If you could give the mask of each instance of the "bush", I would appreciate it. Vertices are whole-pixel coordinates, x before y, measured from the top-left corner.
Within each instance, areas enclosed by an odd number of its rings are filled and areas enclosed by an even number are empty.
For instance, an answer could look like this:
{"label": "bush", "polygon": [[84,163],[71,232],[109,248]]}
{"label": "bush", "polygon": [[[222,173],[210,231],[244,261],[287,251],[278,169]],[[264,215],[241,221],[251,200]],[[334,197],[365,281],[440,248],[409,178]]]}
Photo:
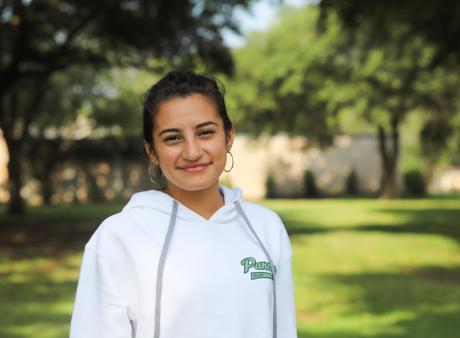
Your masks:
{"label": "bush", "polygon": [[276,186],[274,178],[272,174],[270,173],[269,173],[266,179],[265,185],[266,187],[266,195],[265,197],[269,199],[270,198],[275,198],[276,196]]}
{"label": "bush", "polygon": [[422,196],[426,195],[426,184],[425,179],[422,173],[418,170],[414,169],[415,170],[410,170],[405,173],[404,176],[404,184],[407,195],[414,196]]}
{"label": "bush", "polygon": [[346,187],[345,185],[346,194],[350,196],[354,196],[358,195],[358,178],[355,169],[353,169],[350,173],[346,179]]}
{"label": "bush", "polygon": [[308,198],[315,198],[319,197],[319,193],[317,187],[316,188],[315,178],[313,172],[309,170],[306,170],[304,176],[304,185],[305,197]]}

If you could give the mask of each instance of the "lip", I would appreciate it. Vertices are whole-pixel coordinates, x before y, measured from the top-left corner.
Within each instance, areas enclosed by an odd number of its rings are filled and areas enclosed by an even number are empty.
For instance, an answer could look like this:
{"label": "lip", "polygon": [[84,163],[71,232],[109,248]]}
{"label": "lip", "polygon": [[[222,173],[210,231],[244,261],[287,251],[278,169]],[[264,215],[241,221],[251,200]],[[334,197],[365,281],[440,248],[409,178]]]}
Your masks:
{"label": "lip", "polygon": [[208,167],[209,163],[199,163],[201,164],[196,164],[184,166],[179,168],[182,169],[188,172],[199,172],[203,170]]}

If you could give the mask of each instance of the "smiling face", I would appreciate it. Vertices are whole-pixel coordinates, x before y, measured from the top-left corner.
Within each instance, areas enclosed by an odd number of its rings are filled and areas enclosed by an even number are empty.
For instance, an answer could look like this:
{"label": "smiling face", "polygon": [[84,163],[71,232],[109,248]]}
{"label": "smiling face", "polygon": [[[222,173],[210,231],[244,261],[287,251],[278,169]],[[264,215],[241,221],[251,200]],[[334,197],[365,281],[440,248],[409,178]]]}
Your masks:
{"label": "smiling face", "polygon": [[145,141],[146,150],[152,163],[159,165],[168,182],[168,189],[188,191],[195,191],[216,188],[218,184],[218,179],[225,167],[227,156],[227,151],[230,151],[233,142],[234,132],[232,128],[228,133],[228,138],[225,132],[222,119],[218,113],[216,107],[210,99],[200,94],[194,94],[184,97],[176,97],[163,102],[156,113],[153,134],[153,141],[155,149],[155,156],[150,150],[150,145]]}

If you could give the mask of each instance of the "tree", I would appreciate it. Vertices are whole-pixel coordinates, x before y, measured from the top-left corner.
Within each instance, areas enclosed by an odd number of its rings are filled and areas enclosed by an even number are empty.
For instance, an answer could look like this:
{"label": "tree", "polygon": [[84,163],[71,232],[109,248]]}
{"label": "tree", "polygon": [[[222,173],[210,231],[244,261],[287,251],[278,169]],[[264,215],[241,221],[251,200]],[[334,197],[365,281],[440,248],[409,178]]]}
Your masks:
{"label": "tree", "polygon": [[456,100],[458,86],[460,82],[458,71],[460,56],[458,45],[458,37],[460,33],[460,4],[456,1],[434,1],[426,2],[414,0],[404,1],[377,1],[348,0],[344,1],[330,0],[322,0],[320,5],[324,26],[327,13],[336,12],[344,25],[345,33],[353,37],[349,41],[351,49],[355,49],[360,56],[354,73],[362,84],[360,94],[363,98],[363,105],[370,113],[365,116],[388,115],[387,121],[378,121],[379,141],[383,167],[382,196],[396,197],[394,174],[399,154],[399,125],[408,113],[415,110],[422,110],[428,117],[420,136],[423,150],[427,156],[426,176],[430,182],[436,164],[452,133],[449,125],[458,108]]}
{"label": "tree", "polygon": [[458,46],[458,38],[460,34],[460,3],[456,0],[433,0],[429,1],[409,0],[403,1],[393,0],[377,1],[355,0],[320,0],[321,15],[324,19],[329,12],[337,13],[347,30],[352,33],[362,29],[363,24],[366,25],[366,32],[370,41],[376,45],[388,39],[388,35],[394,27],[403,25],[407,27],[409,35],[421,37],[431,44],[436,46],[435,53],[431,61],[433,67],[453,57],[460,62],[460,50]]}
{"label": "tree", "polygon": [[350,85],[356,89],[356,96],[351,102],[355,110],[370,123],[376,126],[382,170],[381,191],[381,198],[393,198],[398,196],[396,181],[396,175],[400,153],[400,127],[402,122],[409,113],[422,106],[426,95],[419,90],[420,81],[430,69],[434,48],[423,39],[413,35],[402,25],[394,28],[386,41],[377,46],[372,44],[369,47],[366,26],[362,26],[362,31],[355,33],[355,40],[350,53],[350,64],[353,70]]}
{"label": "tree", "polygon": [[421,147],[425,160],[425,169],[424,173],[427,183],[431,185],[436,167],[446,152],[450,161],[455,161],[455,156],[450,155],[458,151],[459,142],[456,147],[450,146],[451,140],[455,140],[458,135],[459,129],[455,125],[455,121],[460,116],[460,98],[458,94],[458,88],[460,84],[460,71],[459,64],[453,60],[445,61],[443,66],[438,66],[428,73],[421,82],[419,88],[420,92],[424,93],[423,108],[428,115],[419,134]]}
{"label": "tree", "polygon": [[283,132],[293,135],[309,136],[312,141],[322,146],[330,145],[334,134],[339,131],[334,113],[346,100],[349,94],[349,88],[343,85],[348,76],[346,67],[342,67],[343,59],[340,49],[341,40],[340,29],[332,15],[327,30],[321,35],[316,32],[316,23],[319,13],[316,6],[308,6],[302,10],[286,7],[281,10],[278,20],[269,31],[255,33],[250,36],[247,45],[234,51],[235,65],[235,73],[233,78],[226,81],[232,89],[228,94],[229,108],[234,114],[237,124],[241,123],[238,129],[258,136],[263,133],[273,134]]}
{"label": "tree", "polygon": [[71,154],[75,147],[74,140],[90,137],[94,138],[101,136],[115,138],[136,137],[140,135],[142,117],[141,112],[141,102],[144,90],[153,83],[156,78],[151,72],[132,68],[120,69],[114,67],[98,71],[95,75],[94,70],[87,66],[71,66],[62,71],[56,73],[50,77],[48,89],[41,105],[40,112],[28,130],[32,138],[31,147],[26,147],[27,158],[36,156],[40,161],[34,161],[32,167],[28,171],[29,177],[34,177],[40,182],[42,197],[45,204],[49,204],[53,191],[52,187],[53,167]]}
{"label": "tree", "polygon": [[319,140],[319,144],[329,144],[333,135],[340,132],[340,122],[345,114],[355,121],[363,120],[375,127],[382,169],[381,198],[393,198],[398,196],[396,177],[400,155],[400,127],[407,115],[415,111],[422,111],[431,116],[449,115],[443,107],[452,107],[454,98],[451,91],[458,87],[453,79],[447,87],[428,81],[435,71],[447,72],[450,68],[443,64],[434,65],[438,47],[419,35],[414,35],[410,27],[401,23],[387,30],[387,38],[376,45],[369,37],[370,23],[365,22],[351,34],[343,29],[333,12],[328,12],[327,18],[319,21],[318,7],[308,5],[303,10],[285,9],[281,14],[278,22],[271,30],[253,35],[245,47],[235,52],[236,68],[229,102],[237,113],[237,120],[245,121],[242,129],[255,134],[266,131],[270,133],[284,132],[303,135]]}
{"label": "tree", "polygon": [[2,0],[0,4],[0,47],[2,51],[0,58],[0,126],[8,148],[10,159],[8,164],[10,197],[9,212],[20,213],[24,211],[24,204],[20,192],[23,182],[22,173],[24,148],[29,138],[29,129],[41,111],[41,105],[49,88],[51,75],[63,71],[71,65],[91,65],[96,68],[116,64],[120,65],[133,64],[145,67],[145,60],[151,56],[167,59],[174,65],[192,65],[197,57],[205,60],[209,70],[218,69],[231,73],[232,61],[228,49],[223,45],[220,31],[225,27],[238,31],[232,15],[233,6],[239,5],[246,7],[251,0],[203,1],[180,0],[84,1],[69,0],[65,1],[38,1]]}

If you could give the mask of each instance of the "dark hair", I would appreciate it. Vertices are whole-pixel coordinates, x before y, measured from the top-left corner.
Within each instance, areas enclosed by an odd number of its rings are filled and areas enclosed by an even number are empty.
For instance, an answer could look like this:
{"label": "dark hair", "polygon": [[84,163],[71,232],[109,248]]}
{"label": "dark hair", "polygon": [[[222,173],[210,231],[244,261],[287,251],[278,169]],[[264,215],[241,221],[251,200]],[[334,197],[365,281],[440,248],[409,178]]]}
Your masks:
{"label": "dark hair", "polygon": [[154,127],[154,118],[159,109],[161,104],[170,99],[177,97],[186,97],[195,93],[201,94],[209,98],[216,106],[218,113],[223,121],[225,133],[227,134],[232,127],[232,123],[229,118],[227,112],[224,97],[225,90],[222,82],[210,75],[206,74],[198,74],[191,71],[173,71],[168,73],[147,91],[144,98],[143,111],[143,132],[144,140],[148,142],[153,147],[153,139],[152,134]]}

